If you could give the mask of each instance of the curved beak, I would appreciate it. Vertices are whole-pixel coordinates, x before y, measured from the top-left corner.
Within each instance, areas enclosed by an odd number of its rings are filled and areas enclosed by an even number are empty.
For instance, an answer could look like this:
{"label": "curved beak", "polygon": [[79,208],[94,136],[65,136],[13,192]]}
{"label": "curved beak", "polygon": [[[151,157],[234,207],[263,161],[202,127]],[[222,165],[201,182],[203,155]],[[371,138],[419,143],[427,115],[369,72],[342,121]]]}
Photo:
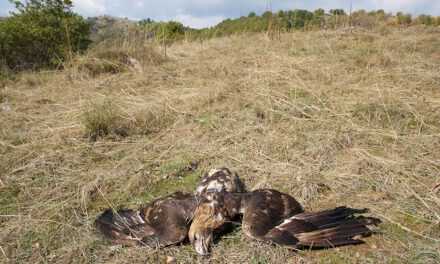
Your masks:
{"label": "curved beak", "polygon": [[210,254],[211,245],[212,243],[212,239],[213,235],[212,232],[206,232],[202,233],[195,233],[191,236],[190,237],[190,241],[196,251],[199,255],[205,256]]}

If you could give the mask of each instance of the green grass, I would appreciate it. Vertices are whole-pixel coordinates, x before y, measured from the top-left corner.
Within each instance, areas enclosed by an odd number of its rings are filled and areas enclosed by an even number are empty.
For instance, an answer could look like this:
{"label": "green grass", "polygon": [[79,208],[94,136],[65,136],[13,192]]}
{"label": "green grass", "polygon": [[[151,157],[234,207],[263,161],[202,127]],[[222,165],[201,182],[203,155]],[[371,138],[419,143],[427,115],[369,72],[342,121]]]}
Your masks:
{"label": "green grass", "polygon": [[181,160],[179,160],[173,163],[168,163],[160,167],[160,175],[167,176],[167,179],[162,179],[156,182],[144,192],[140,195],[141,199],[151,200],[158,197],[163,196],[179,191],[192,193],[200,180],[203,172],[201,170],[197,170],[193,172],[186,172],[182,170],[190,163],[186,163]]}
{"label": "green grass", "polygon": [[0,188],[0,214],[3,215],[11,215],[16,213],[17,212],[18,204],[18,198],[20,193],[20,189],[19,186],[8,186],[10,187],[6,187]]}

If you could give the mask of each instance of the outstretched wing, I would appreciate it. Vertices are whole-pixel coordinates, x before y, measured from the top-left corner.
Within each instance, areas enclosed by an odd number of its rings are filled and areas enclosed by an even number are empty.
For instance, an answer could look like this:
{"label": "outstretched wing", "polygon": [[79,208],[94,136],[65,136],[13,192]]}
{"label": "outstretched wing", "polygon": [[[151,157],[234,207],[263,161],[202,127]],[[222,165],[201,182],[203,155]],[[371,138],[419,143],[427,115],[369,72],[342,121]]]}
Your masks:
{"label": "outstretched wing", "polygon": [[306,247],[309,248],[327,248],[347,245],[351,245],[363,243],[362,237],[370,236],[372,232],[368,226],[371,225],[377,225],[381,221],[375,218],[369,218],[355,215],[367,212],[365,209],[356,209],[344,207],[339,207],[334,209],[317,212],[299,214],[286,219],[263,236],[263,240],[282,245],[298,248]]}
{"label": "outstretched wing", "polygon": [[146,245],[155,247],[160,246],[166,246],[182,242],[187,236],[191,219],[193,216],[196,206],[196,198],[192,195],[178,192],[173,194],[156,200],[142,207],[138,210],[122,209],[115,212],[111,209],[107,209],[96,219],[95,224],[98,230],[115,243],[126,245]]}

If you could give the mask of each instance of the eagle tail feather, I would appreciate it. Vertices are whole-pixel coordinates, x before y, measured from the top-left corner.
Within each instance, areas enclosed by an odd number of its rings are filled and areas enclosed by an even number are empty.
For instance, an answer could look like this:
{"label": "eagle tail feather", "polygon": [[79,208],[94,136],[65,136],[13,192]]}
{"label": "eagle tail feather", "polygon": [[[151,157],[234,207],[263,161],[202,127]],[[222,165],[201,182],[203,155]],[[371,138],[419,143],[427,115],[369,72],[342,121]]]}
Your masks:
{"label": "eagle tail feather", "polygon": [[342,223],[336,227],[320,229],[316,231],[297,234],[294,236],[299,240],[298,245],[299,247],[318,248],[329,248],[347,245],[351,245],[365,243],[360,238],[369,236],[373,233],[367,226],[360,222],[350,221],[346,223]]}
{"label": "eagle tail feather", "polygon": [[346,221],[355,219],[360,222],[364,223],[366,225],[376,225],[380,223],[379,219],[367,217],[355,217],[355,215],[367,213],[369,209],[359,209],[351,208],[343,206],[344,207],[338,207],[333,209],[325,210],[318,212],[312,212],[302,213],[294,216],[294,218],[306,221],[312,224],[318,228],[329,228],[337,226],[346,223]]}
{"label": "eagle tail feather", "polygon": [[[361,238],[369,236],[374,232],[368,226],[377,225],[381,222],[378,218],[360,216],[356,215],[368,212],[368,209],[356,209],[345,207],[338,207],[338,208],[317,212],[302,213],[285,220],[281,225],[277,226],[273,234],[279,236],[278,232],[289,233],[297,240],[295,245],[300,248],[304,247],[313,248],[324,248],[363,243]],[[284,238],[288,235],[283,234]]]}

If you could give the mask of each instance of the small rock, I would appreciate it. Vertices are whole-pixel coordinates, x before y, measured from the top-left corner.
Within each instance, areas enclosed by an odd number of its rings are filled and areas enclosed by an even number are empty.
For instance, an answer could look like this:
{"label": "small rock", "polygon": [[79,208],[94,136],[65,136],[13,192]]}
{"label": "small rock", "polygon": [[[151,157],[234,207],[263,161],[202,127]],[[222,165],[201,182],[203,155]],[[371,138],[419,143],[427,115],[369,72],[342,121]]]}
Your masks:
{"label": "small rock", "polygon": [[166,261],[167,264],[175,264],[177,263],[176,258],[171,256],[167,256]]}
{"label": "small rock", "polygon": [[128,60],[128,65],[135,71],[142,74],[143,70],[141,63],[137,60],[133,58],[129,57]]}
{"label": "small rock", "polygon": [[7,112],[11,111],[11,107],[7,102],[3,104],[1,104],[1,107],[0,107],[2,111]]}

